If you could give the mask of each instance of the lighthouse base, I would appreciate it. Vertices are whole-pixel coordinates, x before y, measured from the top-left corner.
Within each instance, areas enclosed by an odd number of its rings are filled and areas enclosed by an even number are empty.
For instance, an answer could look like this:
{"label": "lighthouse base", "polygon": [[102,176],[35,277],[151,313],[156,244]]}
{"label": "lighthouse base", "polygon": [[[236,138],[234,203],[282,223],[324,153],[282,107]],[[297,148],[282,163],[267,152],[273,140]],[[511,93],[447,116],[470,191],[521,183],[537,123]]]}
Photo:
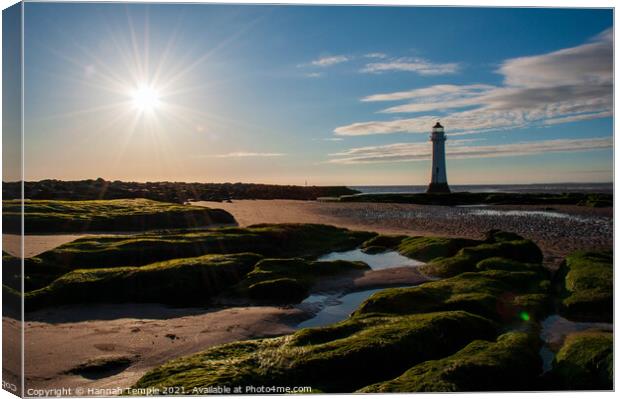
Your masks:
{"label": "lighthouse base", "polygon": [[451,192],[447,183],[430,183],[426,192],[428,194],[448,194]]}

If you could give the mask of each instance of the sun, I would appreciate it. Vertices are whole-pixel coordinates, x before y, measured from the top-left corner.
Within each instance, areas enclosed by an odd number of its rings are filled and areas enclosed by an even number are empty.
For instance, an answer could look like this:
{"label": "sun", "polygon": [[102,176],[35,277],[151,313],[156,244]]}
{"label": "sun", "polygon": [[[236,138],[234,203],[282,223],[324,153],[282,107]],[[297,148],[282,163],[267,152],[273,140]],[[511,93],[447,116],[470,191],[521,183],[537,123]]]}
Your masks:
{"label": "sun", "polygon": [[153,111],[159,105],[160,101],[160,96],[158,90],[153,87],[146,85],[141,85],[131,92],[131,96],[134,107],[141,111]]}

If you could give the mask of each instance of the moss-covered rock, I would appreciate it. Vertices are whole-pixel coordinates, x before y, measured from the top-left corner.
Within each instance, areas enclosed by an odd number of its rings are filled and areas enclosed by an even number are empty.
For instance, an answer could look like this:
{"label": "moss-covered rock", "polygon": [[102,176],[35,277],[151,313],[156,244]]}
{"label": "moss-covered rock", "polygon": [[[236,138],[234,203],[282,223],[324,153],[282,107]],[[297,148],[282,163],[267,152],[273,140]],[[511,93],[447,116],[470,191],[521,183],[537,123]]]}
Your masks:
{"label": "moss-covered rock", "polygon": [[558,272],[557,277],[560,286],[561,304],[561,313],[568,318],[589,321],[600,321],[611,322],[613,318],[613,253],[609,251],[594,252],[590,251],[578,251],[568,256]]}
{"label": "moss-covered rock", "polygon": [[[31,259],[33,263],[40,263],[49,274],[45,284],[69,271],[80,268],[105,268],[123,266],[139,266],[166,260],[201,256],[207,254],[226,254],[250,252],[270,257],[302,257],[313,258],[328,252],[353,249],[376,234],[374,233],[358,232],[331,226],[311,224],[263,224],[242,228],[229,227],[181,232],[164,232],[127,235],[87,237],[65,244]],[[31,268],[26,268],[26,275],[30,276]],[[45,285],[40,285],[33,288],[41,288]]]}
{"label": "moss-covered rock", "polygon": [[517,272],[510,272],[499,270],[489,270],[484,272],[466,273],[443,280],[428,282],[416,287],[387,289],[374,294],[360,305],[354,314],[408,314],[447,310],[463,310],[504,322],[514,321],[525,318],[535,320],[549,312],[551,303],[548,293],[548,284],[537,273],[529,271]]}
{"label": "moss-covered rock", "polygon": [[2,283],[2,304],[3,302],[2,315],[4,316],[11,317],[15,319],[21,319],[22,313],[22,296],[19,290],[13,288]]}
{"label": "moss-covered rock", "polygon": [[490,242],[490,243],[510,241],[517,241],[525,238],[513,232],[508,232],[496,229],[492,229],[485,233],[485,242]]}
{"label": "moss-covered rock", "polygon": [[378,235],[364,242],[361,246],[361,250],[366,253],[373,254],[384,252],[388,250],[395,250],[399,246],[403,239],[407,238],[407,236],[399,235]]}
{"label": "moss-covered rock", "polygon": [[[24,229],[27,234],[44,232],[48,233],[102,231],[140,231],[152,229],[191,228],[201,227],[217,224],[228,224],[235,223],[234,217],[224,210],[193,206],[188,206],[145,199],[117,199],[113,200],[70,201],[48,200],[24,200],[23,205]],[[3,200],[3,225],[6,232],[20,233],[21,229],[22,200]]]}
{"label": "moss-covered rock", "polygon": [[480,244],[480,241],[460,238],[430,237],[421,237],[411,237],[403,239],[398,247],[398,251],[403,255],[421,261],[430,261],[439,258],[451,257],[464,247],[472,246]]}
{"label": "moss-covered rock", "polygon": [[369,266],[362,262],[336,261],[310,261],[300,258],[292,258],[288,259],[265,259],[258,262],[254,268],[234,289],[235,294],[249,297],[255,299],[278,303],[297,303],[307,297],[312,286],[318,279],[327,276],[331,276],[342,273],[371,270]]}
{"label": "moss-covered rock", "polygon": [[193,258],[178,259],[160,262],[141,267],[126,267],[74,270],[57,279],[44,288],[27,293],[25,297],[27,311],[47,306],[77,303],[100,302],[153,302],[184,305],[198,305],[206,303],[212,296],[241,281],[261,257],[257,254],[235,254],[233,255],[209,255]]}
{"label": "moss-covered rock", "polygon": [[21,278],[22,274],[21,259],[17,257],[11,255],[3,251],[2,254],[2,282],[3,284],[16,290],[21,290]]}
{"label": "moss-covered rock", "polygon": [[476,265],[483,260],[490,258],[503,258],[519,262],[540,264],[542,262],[543,256],[541,250],[532,241],[525,239],[511,241],[502,241],[482,244],[475,246],[466,247],[458,251],[454,256],[447,258],[439,258],[421,267],[421,269],[430,274],[443,277],[455,276],[461,273],[476,270]]}
{"label": "moss-covered rock", "polygon": [[523,332],[512,332],[501,335],[496,341],[475,340],[464,348],[453,355],[437,360],[431,360],[415,366],[395,379],[364,387],[360,392],[447,392],[533,390],[537,388],[536,381],[541,371],[541,362],[537,352],[539,346],[536,338]]}
{"label": "moss-covered rock", "polygon": [[563,345],[556,355],[551,373],[553,384],[552,389],[566,389],[609,390],[613,389],[613,332],[586,331],[568,335]]}
{"label": "moss-covered rock", "polygon": [[276,385],[307,386],[325,392],[351,392],[368,384],[394,378],[420,362],[449,355],[475,339],[492,339],[496,332],[494,325],[487,319],[464,312],[456,311],[394,317],[355,317],[332,326],[301,330],[291,335],[277,338],[238,342],[213,348],[201,353],[169,362],[148,372],[134,386],[139,388],[176,386],[185,388],[185,393],[192,393],[192,389],[216,386]]}
{"label": "moss-covered rock", "polygon": [[260,281],[249,286],[247,290],[249,297],[260,300],[266,300],[271,302],[284,303],[299,303],[309,295],[309,288],[297,280],[290,278],[276,278],[271,280]]}
{"label": "moss-covered rock", "polygon": [[498,270],[513,271],[517,272],[522,271],[530,271],[538,273],[543,277],[547,278],[551,278],[549,271],[541,263],[527,263],[516,261],[516,260],[499,257],[491,257],[493,258],[488,258],[481,261],[476,264],[476,270],[484,271],[487,270]]}

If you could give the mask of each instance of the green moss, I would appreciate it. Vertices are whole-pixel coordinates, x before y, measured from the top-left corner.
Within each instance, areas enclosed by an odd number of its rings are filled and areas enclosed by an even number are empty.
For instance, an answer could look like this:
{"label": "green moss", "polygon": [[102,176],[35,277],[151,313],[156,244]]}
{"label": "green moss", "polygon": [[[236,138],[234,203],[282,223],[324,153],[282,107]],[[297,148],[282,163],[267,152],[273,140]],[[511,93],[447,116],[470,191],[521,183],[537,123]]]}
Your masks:
{"label": "green moss", "polygon": [[556,355],[551,373],[555,384],[554,389],[577,389],[600,390],[613,390],[613,332],[586,331],[568,335],[562,347]]}
{"label": "green moss", "polygon": [[[328,252],[353,249],[376,234],[372,233],[357,232],[331,226],[310,224],[263,224],[242,228],[231,227],[181,232],[164,232],[129,235],[86,237],[63,245],[40,255],[31,261],[41,262],[54,279],[71,270],[81,268],[100,268],[124,266],[139,266],[165,260],[201,256],[207,254],[220,254],[250,252],[270,257],[303,257],[312,258]],[[28,267],[27,276],[31,275]]]}
{"label": "green moss", "polygon": [[260,258],[257,254],[236,254],[234,255],[206,255],[201,257],[170,260],[156,263],[141,267],[125,267],[94,269],[80,269],[72,271],[54,281],[47,287],[26,293],[26,310],[32,310],[40,307],[74,303],[103,302],[152,302],[187,305],[195,305],[204,304],[214,295],[242,280]]}
{"label": "green moss", "polygon": [[176,386],[183,386],[187,394],[195,387],[249,385],[308,386],[324,392],[351,392],[368,384],[394,378],[411,367],[423,361],[448,355],[474,339],[488,339],[494,336],[495,329],[492,323],[486,319],[463,312],[442,312],[417,315],[394,317],[356,317],[329,327],[305,329],[291,335],[277,338],[240,342],[216,347],[199,354],[169,362],[147,373],[134,386],[138,388]]}
{"label": "green moss", "polygon": [[392,235],[378,235],[362,243],[361,248],[363,252],[371,254],[379,253],[384,252],[391,249],[392,250],[396,249],[400,244],[407,236],[399,235],[398,236]]}
{"label": "green moss", "polygon": [[540,274],[546,278],[550,277],[548,270],[539,263],[525,263],[510,259],[499,257],[491,257],[493,258],[488,258],[481,261],[476,264],[476,269],[481,271],[490,270],[520,271],[532,271]]}
{"label": "green moss", "polygon": [[519,320],[521,312],[526,312],[532,319],[541,317],[549,311],[550,301],[546,288],[538,274],[530,271],[511,272],[491,270],[477,273],[465,273],[444,280],[429,282],[416,287],[388,289],[375,293],[360,305],[354,314],[408,314],[447,310],[463,310],[497,320],[507,322]]}
{"label": "green moss", "polygon": [[458,251],[465,247],[477,245],[479,241],[460,238],[428,237],[410,237],[403,240],[398,247],[398,251],[403,255],[411,258],[423,261],[430,261],[434,259],[454,256]]}
{"label": "green moss", "polygon": [[523,332],[511,332],[500,336],[496,342],[480,340],[473,341],[455,354],[442,359],[429,361],[416,365],[395,379],[364,387],[360,392],[446,392],[532,390],[536,389],[536,380],[541,371],[540,359],[537,352],[538,346],[536,339]]}
{"label": "green moss", "polygon": [[567,317],[575,319],[591,321],[604,321],[611,322],[613,317],[613,255],[611,251],[592,252],[580,251],[568,256],[559,271],[558,276],[560,283],[560,293],[563,298],[561,304],[561,313]]}
{"label": "green moss", "polygon": [[421,269],[430,274],[445,277],[453,276],[465,272],[475,270],[478,263],[489,258],[502,258],[519,262],[532,263],[541,263],[543,258],[542,252],[533,242],[529,240],[522,239],[514,241],[502,241],[491,243],[486,243],[475,246],[465,247],[449,258],[443,258],[437,259],[421,267]]}
{"label": "green moss", "polygon": [[[117,200],[68,201],[50,200],[24,200],[24,228],[26,233],[47,232],[68,232],[144,230],[155,229],[204,227],[214,224],[228,224],[235,223],[233,216],[224,210],[192,206],[187,206],[144,199],[121,199]],[[21,200],[4,200],[3,205],[3,223],[5,231],[17,233],[21,231]]]}
{"label": "green moss", "polygon": [[265,259],[257,263],[254,269],[235,288],[236,294],[246,295],[252,298],[277,302],[294,303],[299,302],[307,296],[312,285],[321,277],[335,275],[341,273],[370,270],[369,266],[362,262],[334,261],[324,262],[310,261],[299,258],[289,259]]}

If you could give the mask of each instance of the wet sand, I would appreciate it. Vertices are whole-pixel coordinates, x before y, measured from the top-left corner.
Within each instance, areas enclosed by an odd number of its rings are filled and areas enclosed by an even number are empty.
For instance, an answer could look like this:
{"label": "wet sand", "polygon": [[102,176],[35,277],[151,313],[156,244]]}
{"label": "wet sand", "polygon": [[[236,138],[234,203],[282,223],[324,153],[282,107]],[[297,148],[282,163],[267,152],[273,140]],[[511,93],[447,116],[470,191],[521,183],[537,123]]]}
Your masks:
{"label": "wet sand", "polygon": [[197,202],[193,205],[222,208],[233,214],[240,225],[245,226],[258,223],[315,223],[330,224],[351,229],[372,231],[387,234],[428,235],[463,237],[482,239],[485,232],[491,229],[499,229],[517,233],[536,242],[546,255],[545,263],[552,266],[557,264],[560,259],[572,251],[580,249],[607,249],[613,246],[613,209],[561,205],[547,206],[532,205],[514,206],[505,205],[501,206],[457,207],[399,204],[361,203],[348,203],[284,200],[238,200],[231,203]]}
{"label": "wet sand", "polygon": [[[35,256],[41,253],[52,249],[63,244],[89,235],[85,234],[48,234],[44,235],[24,235],[24,257],[30,257]],[[2,238],[3,250],[14,256],[21,256],[20,252],[21,244],[21,236],[13,234],[3,234]]]}
{"label": "wet sand", "polygon": [[[27,388],[47,388],[54,387],[77,388],[123,388],[130,387],[148,370],[169,360],[194,353],[216,345],[239,340],[285,334],[293,331],[295,323],[304,318],[304,313],[299,309],[267,306],[241,307],[218,310],[192,309],[177,309],[155,304],[124,304],[120,305],[88,305],[70,306],[33,312],[27,315],[25,338],[26,342],[25,364],[27,373]],[[82,364],[98,359],[113,359],[128,358],[131,363],[126,369],[112,370],[113,375],[76,375],[69,371]],[[4,319],[5,323],[17,323],[13,320]]]}

